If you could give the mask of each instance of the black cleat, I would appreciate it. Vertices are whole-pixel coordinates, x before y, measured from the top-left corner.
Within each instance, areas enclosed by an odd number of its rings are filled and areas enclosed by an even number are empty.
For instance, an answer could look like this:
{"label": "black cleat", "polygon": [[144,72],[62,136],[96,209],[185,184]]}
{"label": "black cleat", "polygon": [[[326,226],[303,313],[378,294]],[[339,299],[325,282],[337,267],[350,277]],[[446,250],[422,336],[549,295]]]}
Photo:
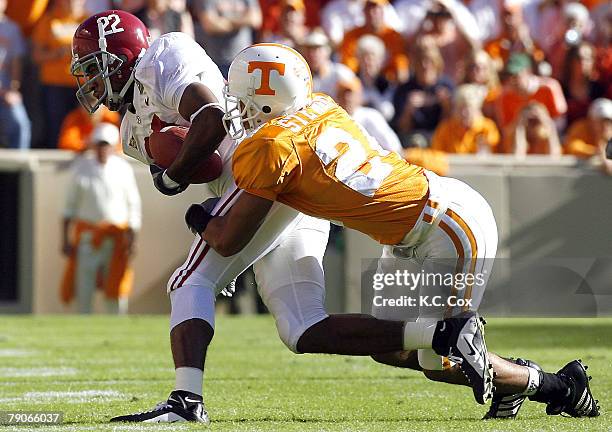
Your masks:
{"label": "black cleat", "polygon": [[[500,418],[505,419],[514,419],[517,415],[521,407],[527,396],[519,393],[517,394],[496,394],[493,395],[491,406],[488,412],[483,418],[483,420]],[[521,366],[528,366],[540,371],[541,367],[533,361],[519,358],[515,359],[505,359],[507,360]]]}
{"label": "black cleat", "polygon": [[190,392],[179,390],[175,390],[170,395],[167,401],[157,404],[152,410],[133,414],[115,417],[110,420],[110,422],[135,422],[158,423],[191,422],[210,423],[209,419],[202,400],[202,397]]}
{"label": "black cleat", "polygon": [[547,415],[556,415],[565,413],[572,417],[596,417],[600,415],[600,408],[598,404],[598,400],[594,399],[589,386],[589,380],[591,379],[586,372],[587,366],[583,365],[581,360],[573,360],[555,374],[569,386],[569,393],[560,398],[556,401],[549,403],[546,408]]}
{"label": "black cleat", "polygon": [[484,319],[475,312],[469,311],[455,317],[446,319],[438,323],[433,340],[432,347],[437,354],[447,357],[458,364],[472,387],[475,399],[480,404],[485,404],[492,396],[494,391],[493,382],[493,369],[489,359],[484,336]]}

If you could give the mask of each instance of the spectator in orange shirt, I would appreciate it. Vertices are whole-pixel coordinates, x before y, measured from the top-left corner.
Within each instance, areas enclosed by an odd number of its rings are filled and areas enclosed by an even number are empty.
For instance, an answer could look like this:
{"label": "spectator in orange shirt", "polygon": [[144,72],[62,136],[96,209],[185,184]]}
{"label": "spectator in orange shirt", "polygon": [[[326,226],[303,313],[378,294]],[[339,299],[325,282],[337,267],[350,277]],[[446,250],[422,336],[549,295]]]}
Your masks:
{"label": "spectator in orange shirt", "polygon": [[87,150],[91,134],[95,127],[101,123],[110,123],[118,127],[120,122],[120,118],[118,112],[112,112],[103,105],[97,110],[93,114],[89,114],[84,108],[79,105],[65,117],[61,127],[58,145],[58,149],[80,152]]}
{"label": "spectator in orange shirt", "polygon": [[612,100],[601,98],[594,101],[589,110],[589,113],[587,117],[572,124],[569,129],[564,144],[564,149],[565,153],[585,158],[597,155],[603,156],[607,142],[612,138]]}
{"label": "spectator in orange shirt", "polygon": [[450,117],[442,121],[436,129],[432,138],[431,148],[449,153],[473,154],[478,153],[495,153],[500,140],[499,132],[493,120],[484,117],[482,110],[482,105],[485,95],[484,89],[478,85],[470,84],[465,84],[458,87],[455,94],[452,112]]}
{"label": "spectator in orange shirt", "polygon": [[506,77],[497,106],[498,112],[498,119],[503,132],[507,133],[506,129],[511,126],[517,118],[519,113],[529,102],[536,101],[544,105],[553,119],[559,117],[567,111],[567,104],[558,80],[534,75],[531,70],[531,60],[525,53],[513,53],[509,59],[504,72]]}
{"label": "spectator in orange shirt", "polygon": [[559,156],[561,153],[561,147],[556,127],[547,110],[543,105],[537,102],[531,102],[520,113],[515,126],[505,142],[504,148],[504,152],[513,154],[519,156],[525,156],[528,154],[547,154],[553,156]]}
{"label": "spectator in orange shirt", "polygon": [[75,95],[76,90],[74,79],[70,72],[72,38],[76,29],[84,18],[84,0],[56,0],[51,8],[43,16],[36,26],[32,35],[33,47],[33,59],[38,64],[43,93],[43,101],[46,122],[47,140],[45,144],[47,148],[57,148],[59,132],[62,121],[69,112],[78,105]]}
{"label": "spectator in orange shirt", "polygon": [[497,70],[502,70],[505,64],[513,52],[522,52],[528,54],[536,65],[544,60],[544,52],[536,46],[529,33],[529,29],[523,19],[522,6],[520,3],[504,3],[501,15],[501,25],[502,29],[499,37],[487,43],[484,49],[496,63]]}
{"label": "spectator in orange shirt", "polygon": [[341,61],[348,66],[355,72],[357,72],[359,64],[357,53],[357,48],[358,42],[363,35],[374,35],[380,38],[384,43],[388,54],[388,58],[384,69],[386,77],[391,81],[396,82],[404,82],[408,77],[408,58],[406,54],[405,45],[404,41],[400,33],[387,26],[384,20],[384,9],[388,4],[387,0],[366,0],[364,6],[365,24],[346,33],[340,47],[340,53]]}
{"label": "spectator in orange shirt", "polygon": [[[262,12],[262,24],[260,30],[259,40],[265,40],[272,34],[279,32],[281,23],[280,24],[281,9],[285,0],[259,0],[260,8]],[[305,11],[305,24],[307,28],[312,29],[321,26],[320,14],[322,9],[330,0],[309,0],[304,3]]]}

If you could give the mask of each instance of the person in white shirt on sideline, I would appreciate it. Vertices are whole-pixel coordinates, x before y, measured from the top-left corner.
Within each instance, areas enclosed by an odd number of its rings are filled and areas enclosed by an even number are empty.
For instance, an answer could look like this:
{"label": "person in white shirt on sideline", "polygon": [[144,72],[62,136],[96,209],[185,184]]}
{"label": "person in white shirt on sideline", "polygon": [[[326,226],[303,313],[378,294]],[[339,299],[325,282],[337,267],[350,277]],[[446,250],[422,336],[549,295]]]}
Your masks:
{"label": "person in white shirt on sideline", "polygon": [[362,105],[362,85],[359,79],[354,76],[340,79],[337,84],[337,103],[349,113],[353,119],[365,129],[368,134],[375,138],[378,143],[386,150],[402,154],[403,149],[399,139],[380,112],[374,108],[368,107]]}
{"label": "person in white shirt on sideline", "polygon": [[101,123],[93,130],[90,142],[93,154],[78,158],[73,164],[63,216],[63,242],[62,251],[68,260],[61,288],[61,300],[68,305],[76,295],[79,313],[91,313],[93,297],[96,289],[104,290],[107,313],[125,313],[127,309],[127,298],[130,291],[133,277],[129,264],[129,259],[133,252],[135,233],[141,226],[141,208],[140,197],[133,171],[128,162],[113,153],[119,142],[119,129],[110,123]]}

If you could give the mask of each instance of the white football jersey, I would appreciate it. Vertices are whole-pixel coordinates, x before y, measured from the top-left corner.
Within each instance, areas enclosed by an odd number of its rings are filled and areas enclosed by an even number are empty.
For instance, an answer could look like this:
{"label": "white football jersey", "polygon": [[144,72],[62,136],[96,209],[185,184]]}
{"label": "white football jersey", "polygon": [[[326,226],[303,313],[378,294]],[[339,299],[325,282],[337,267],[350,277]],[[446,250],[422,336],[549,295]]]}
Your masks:
{"label": "white football jersey", "polygon": [[[121,134],[124,153],[148,165],[154,163],[145,148],[145,139],[151,135],[155,117],[167,124],[190,127],[190,123],[179,114],[179,104],[184,91],[191,83],[200,82],[207,86],[223,106],[223,90],[225,81],[217,66],[206,53],[204,49],[189,36],[179,31],[163,35],[152,43],[136,66],[134,92],[132,105],[134,113],[128,109],[121,123]],[[227,136],[219,148],[224,167],[222,177],[208,184],[214,195],[220,195],[231,181],[231,157],[234,147],[234,141]]]}

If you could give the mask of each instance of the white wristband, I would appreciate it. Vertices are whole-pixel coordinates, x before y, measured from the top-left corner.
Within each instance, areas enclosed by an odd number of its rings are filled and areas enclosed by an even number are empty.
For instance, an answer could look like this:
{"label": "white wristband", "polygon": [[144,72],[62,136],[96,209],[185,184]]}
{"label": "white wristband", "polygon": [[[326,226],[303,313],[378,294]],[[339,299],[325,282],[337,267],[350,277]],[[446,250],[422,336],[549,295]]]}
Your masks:
{"label": "white wristband", "polygon": [[223,109],[219,102],[212,102],[214,103],[209,103],[204,105],[201,107],[190,116],[190,123],[193,123],[194,119],[205,109],[211,107],[215,107],[223,111]]}
{"label": "white wristband", "polygon": [[164,186],[170,189],[175,189],[181,185],[169,177],[166,171],[164,171],[162,175],[162,182]]}

